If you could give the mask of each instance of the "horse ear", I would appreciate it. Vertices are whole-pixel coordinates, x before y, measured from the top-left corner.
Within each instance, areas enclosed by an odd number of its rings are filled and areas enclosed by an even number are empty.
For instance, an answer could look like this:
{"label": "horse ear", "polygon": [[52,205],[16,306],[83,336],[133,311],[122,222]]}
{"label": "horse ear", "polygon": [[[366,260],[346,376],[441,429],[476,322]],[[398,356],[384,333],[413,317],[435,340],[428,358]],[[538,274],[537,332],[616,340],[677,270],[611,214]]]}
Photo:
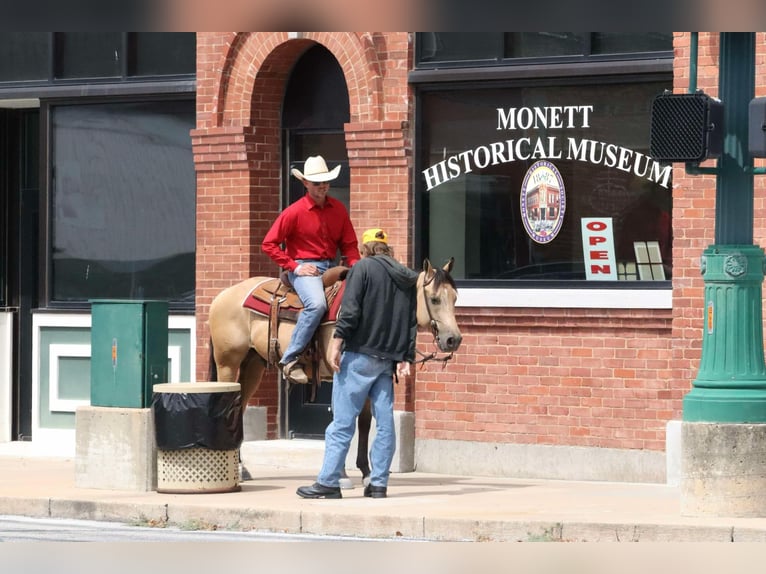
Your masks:
{"label": "horse ear", "polygon": [[425,258],[423,264],[423,271],[427,274],[432,270],[432,266],[428,258]]}
{"label": "horse ear", "polygon": [[446,264],[443,266],[443,270],[447,272],[447,273],[451,273],[454,263],[454,257],[450,257]]}

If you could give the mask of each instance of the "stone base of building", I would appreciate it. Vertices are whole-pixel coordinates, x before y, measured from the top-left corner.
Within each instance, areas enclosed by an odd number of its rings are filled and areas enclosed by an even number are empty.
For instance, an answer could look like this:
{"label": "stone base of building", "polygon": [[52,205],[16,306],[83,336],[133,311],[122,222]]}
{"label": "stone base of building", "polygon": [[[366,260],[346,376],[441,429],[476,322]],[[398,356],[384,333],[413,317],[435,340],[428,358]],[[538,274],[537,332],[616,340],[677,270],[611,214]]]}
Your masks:
{"label": "stone base of building", "polygon": [[681,494],[681,514],[687,516],[749,517],[766,517],[766,424],[682,422]]}
{"label": "stone base of building", "polygon": [[493,476],[497,477],[628,482],[667,483],[666,457],[664,452],[564,446],[514,444],[425,439],[418,439],[415,444],[415,458],[418,472],[454,474],[473,476]]}
{"label": "stone base of building", "polygon": [[157,486],[157,454],[153,414],[151,408],[131,408],[84,406],[77,408],[75,415],[75,486],[82,488],[153,491]]}

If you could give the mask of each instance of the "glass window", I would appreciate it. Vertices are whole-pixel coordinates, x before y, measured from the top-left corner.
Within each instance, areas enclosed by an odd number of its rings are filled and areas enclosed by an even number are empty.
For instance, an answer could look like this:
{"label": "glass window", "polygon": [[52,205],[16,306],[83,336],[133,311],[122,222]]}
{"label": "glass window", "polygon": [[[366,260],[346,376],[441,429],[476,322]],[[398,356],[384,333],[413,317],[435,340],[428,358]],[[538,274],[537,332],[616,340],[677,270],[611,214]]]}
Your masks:
{"label": "glass window", "polygon": [[417,101],[420,126],[417,190],[419,196],[422,251],[437,262],[456,256],[455,278],[465,279],[498,280],[522,279],[553,280],[621,279],[637,278],[638,248],[657,241],[656,255],[660,257],[666,280],[671,278],[671,166],[659,164],[648,157],[651,100],[671,85],[671,80],[628,83],[599,83],[592,84],[422,91]]}
{"label": "glass window", "polygon": [[128,62],[129,66],[128,71],[128,76],[149,76],[194,74],[196,70],[196,33],[160,33],[154,32],[152,33],[129,33],[128,38],[128,47],[129,51]]}
{"label": "glass window", "polygon": [[195,216],[196,192],[190,133],[195,124],[194,100],[167,101],[54,106],[51,110],[53,184],[51,207],[51,292],[53,301],[85,301],[93,298],[162,299],[194,305]]}
{"label": "glass window", "polygon": [[594,56],[602,60],[608,55],[622,55],[622,59],[631,58],[645,58],[648,52],[657,57],[657,53],[663,52],[662,57],[673,57],[672,33],[654,33],[506,32],[463,33],[419,32],[416,36],[416,67],[433,68],[437,65],[452,67],[466,66],[471,61],[485,65],[503,65],[528,64],[527,59],[545,58],[551,60],[570,61],[585,61]]}
{"label": "glass window", "polygon": [[49,74],[48,67],[50,33],[44,32],[3,32],[0,36],[0,82],[17,81],[46,80]]}
{"label": "glass window", "polygon": [[124,58],[121,33],[101,33],[67,32],[55,34],[55,77],[60,79],[109,77],[122,76],[122,59]]}
{"label": "glass window", "polygon": [[505,34],[505,58],[545,57],[569,55],[580,55],[584,53],[583,42],[583,34],[568,32],[530,32],[526,33],[514,32]]}
{"label": "glass window", "polygon": [[663,33],[659,32],[649,33],[609,33],[599,32],[591,34],[591,53],[596,54],[612,54],[625,53],[673,51],[673,38],[672,33]]}
{"label": "glass window", "polygon": [[495,59],[499,56],[500,43],[502,39],[500,35],[491,33],[457,32],[424,32],[418,34],[418,42],[419,62],[439,62],[477,60]]}

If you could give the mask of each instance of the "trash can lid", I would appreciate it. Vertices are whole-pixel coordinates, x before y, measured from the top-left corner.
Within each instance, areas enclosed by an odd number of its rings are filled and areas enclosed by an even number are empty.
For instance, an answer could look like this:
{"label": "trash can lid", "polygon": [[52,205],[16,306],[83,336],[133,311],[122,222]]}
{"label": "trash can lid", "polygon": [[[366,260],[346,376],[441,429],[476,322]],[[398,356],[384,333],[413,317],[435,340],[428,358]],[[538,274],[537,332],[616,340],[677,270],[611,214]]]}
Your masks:
{"label": "trash can lid", "polygon": [[240,384],[233,382],[181,382],[177,383],[166,383],[153,385],[153,393],[213,393],[236,392],[240,392]]}

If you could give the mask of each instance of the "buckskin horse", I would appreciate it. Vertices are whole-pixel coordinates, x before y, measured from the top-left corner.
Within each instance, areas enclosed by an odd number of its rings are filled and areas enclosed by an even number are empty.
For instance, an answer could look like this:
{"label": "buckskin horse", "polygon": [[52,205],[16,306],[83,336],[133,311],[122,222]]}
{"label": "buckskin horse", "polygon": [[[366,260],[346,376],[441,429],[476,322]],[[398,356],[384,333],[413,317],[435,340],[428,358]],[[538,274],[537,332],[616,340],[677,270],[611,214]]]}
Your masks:
{"label": "buckskin horse", "polygon": [[[289,320],[270,318],[268,313],[257,313],[244,304],[258,286],[270,281],[273,286],[279,281],[268,277],[252,277],[225,289],[216,296],[210,305],[208,322],[210,334],[210,381],[240,382],[243,410],[258,388],[265,370],[278,361],[274,352],[287,347],[296,322]],[[426,258],[417,282],[417,323],[421,330],[430,329],[437,351],[426,354],[417,349],[419,357],[415,362],[439,361],[446,365],[460,345],[462,337],[455,318],[455,308],[457,289],[450,274],[455,258],[451,258],[442,268],[434,267]],[[315,335],[315,360],[303,358],[308,376],[315,381],[332,380],[332,373],[327,352],[334,328],[334,321],[328,320],[322,322]],[[368,441],[371,424],[371,414],[368,401],[358,419],[358,444],[356,464],[366,482],[370,472],[368,453]],[[337,268],[331,268],[324,276],[333,278],[325,282],[326,288],[345,275]]]}

